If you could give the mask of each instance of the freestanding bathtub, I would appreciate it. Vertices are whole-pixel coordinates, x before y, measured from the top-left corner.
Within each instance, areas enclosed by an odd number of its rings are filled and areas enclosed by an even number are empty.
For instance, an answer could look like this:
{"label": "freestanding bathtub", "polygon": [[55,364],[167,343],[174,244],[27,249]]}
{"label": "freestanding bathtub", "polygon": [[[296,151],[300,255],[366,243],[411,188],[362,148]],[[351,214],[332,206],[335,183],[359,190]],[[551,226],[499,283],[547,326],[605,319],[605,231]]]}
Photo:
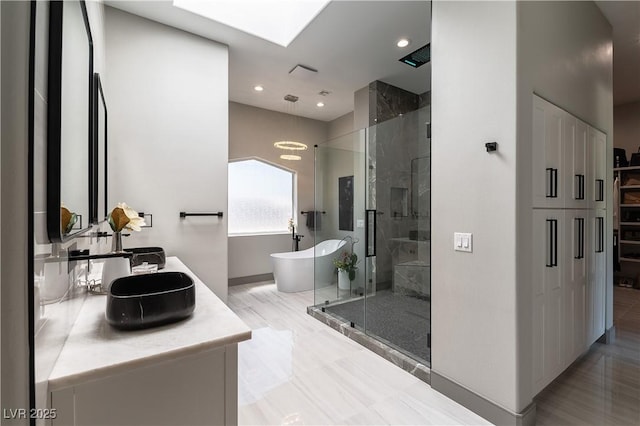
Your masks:
{"label": "freestanding bathtub", "polygon": [[[270,255],[272,260],[273,272],[278,291],[287,292],[295,292],[311,290],[314,288],[314,275],[317,287],[326,287],[335,281],[335,268],[333,261],[340,253],[340,249],[346,244],[344,240],[325,240],[315,246],[305,250],[294,252],[274,253]],[[314,272],[314,257],[316,267]]]}

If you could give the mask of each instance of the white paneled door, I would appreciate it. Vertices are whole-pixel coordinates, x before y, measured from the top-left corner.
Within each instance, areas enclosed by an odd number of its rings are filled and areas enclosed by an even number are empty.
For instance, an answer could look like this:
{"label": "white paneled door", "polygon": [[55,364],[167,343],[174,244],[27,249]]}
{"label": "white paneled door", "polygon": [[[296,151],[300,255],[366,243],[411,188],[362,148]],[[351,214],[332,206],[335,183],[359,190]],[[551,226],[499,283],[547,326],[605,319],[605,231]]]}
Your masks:
{"label": "white paneled door", "polygon": [[563,163],[563,123],[567,113],[538,97],[534,95],[533,114],[533,160],[533,206],[544,208],[556,207],[560,208],[564,206],[564,190],[565,184],[564,179],[565,167]]}
{"label": "white paneled door", "polygon": [[533,194],[532,206],[533,210],[533,343],[535,350],[533,360],[533,381],[536,394],[552,381],[604,333],[605,319],[606,257],[608,248],[606,242],[606,135],[548,101],[533,95],[533,138],[532,142]]}
{"label": "white paneled door", "polygon": [[565,333],[563,329],[564,319],[563,271],[565,260],[565,253],[563,231],[566,227],[564,214],[563,210],[543,209],[538,209],[533,211],[533,237],[534,253],[533,257],[534,319],[534,384],[537,390],[541,389],[562,371],[564,362],[563,340]]}

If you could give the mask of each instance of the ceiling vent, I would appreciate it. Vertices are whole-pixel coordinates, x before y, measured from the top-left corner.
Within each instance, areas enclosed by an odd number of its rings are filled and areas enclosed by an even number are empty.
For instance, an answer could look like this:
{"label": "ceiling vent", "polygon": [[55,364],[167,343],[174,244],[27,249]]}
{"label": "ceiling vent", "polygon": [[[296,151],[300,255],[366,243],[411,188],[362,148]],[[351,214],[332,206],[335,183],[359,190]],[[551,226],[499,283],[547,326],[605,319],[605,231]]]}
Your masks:
{"label": "ceiling vent", "polygon": [[318,71],[315,69],[304,65],[298,64],[292,68],[289,72],[289,75],[299,78],[307,78],[312,77],[316,75]]}
{"label": "ceiling vent", "polygon": [[299,99],[299,97],[294,95],[288,94],[286,96],[285,94],[284,100],[290,102],[294,103],[298,101]]}
{"label": "ceiling vent", "polygon": [[322,90],[317,94],[321,96],[326,96],[330,94],[331,92],[326,90]]}
{"label": "ceiling vent", "polygon": [[424,46],[398,60],[413,67],[417,68],[429,62],[430,62],[430,45],[429,43]]}

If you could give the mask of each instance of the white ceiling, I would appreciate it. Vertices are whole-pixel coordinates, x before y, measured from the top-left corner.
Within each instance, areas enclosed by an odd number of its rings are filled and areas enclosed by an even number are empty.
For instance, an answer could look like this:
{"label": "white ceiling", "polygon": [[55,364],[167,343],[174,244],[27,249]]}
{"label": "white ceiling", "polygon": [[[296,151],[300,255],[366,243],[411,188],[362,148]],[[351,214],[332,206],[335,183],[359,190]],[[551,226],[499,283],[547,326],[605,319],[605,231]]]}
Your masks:
{"label": "white ceiling", "polygon": [[613,27],[614,67],[613,65],[614,106],[640,100],[640,1],[596,1],[596,3]]}
{"label": "white ceiling", "polygon": [[[229,96],[232,101],[267,109],[289,113],[325,121],[333,120],[353,110],[354,92],[366,86],[372,81],[379,80],[418,94],[430,89],[430,63],[416,69],[397,60],[429,42],[431,5],[429,1],[332,1],[301,33],[287,48],[283,47],[175,7],[171,1],[125,1],[105,0],[107,5],[229,45]],[[316,69],[318,73],[302,73],[299,77],[288,73],[297,63]],[[405,48],[397,48],[396,41],[403,37],[410,38],[411,44]],[[300,97],[295,106],[283,99],[287,93]],[[256,92],[253,88],[257,83],[264,86],[264,92]],[[318,94],[321,90],[332,92],[324,98]],[[326,104],[323,108],[317,108],[316,103],[321,100]]]}
{"label": "white ceiling", "polygon": [[[171,1],[137,1],[105,0],[107,5],[229,45],[229,100],[267,109],[290,113],[328,122],[353,110],[353,93],[377,79],[416,93],[422,93],[430,89],[431,64],[415,69],[399,62],[399,58],[429,42],[431,4],[427,1],[352,1],[334,0],[302,32],[287,48],[280,46],[175,7]],[[640,100],[640,1],[595,1],[614,28],[614,104],[619,105]],[[290,71],[298,63],[318,70],[317,74],[288,75]],[[413,41],[406,49],[397,48],[395,44],[400,37],[407,37]],[[287,94],[297,95],[300,99],[294,107],[282,98]],[[259,93],[252,90],[257,83],[263,85],[265,90]],[[323,98],[317,93],[323,90],[331,91],[330,95]],[[325,104],[324,109],[315,106],[321,99]]]}

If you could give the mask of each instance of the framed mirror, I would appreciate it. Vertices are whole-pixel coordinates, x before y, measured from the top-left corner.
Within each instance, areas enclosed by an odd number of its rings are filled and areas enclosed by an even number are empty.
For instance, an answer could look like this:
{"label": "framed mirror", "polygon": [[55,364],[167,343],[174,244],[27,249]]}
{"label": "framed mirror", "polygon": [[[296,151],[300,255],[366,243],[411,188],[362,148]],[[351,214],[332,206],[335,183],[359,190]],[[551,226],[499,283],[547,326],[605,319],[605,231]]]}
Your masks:
{"label": "framed mirror", "polygon": [[94,186],[93,193],[96,194],[94,198],[94,210],[93,223],[97,224],[105,220],[108,214],[107,191],[107,138],[108,134],[107,125],[107,108],[102,85],[99,73],[94,73],[94,128],[94,140],[96,144],[94,171],[95,171]]}
{"label": "framed mirror", "polygon": [[63,242],[90,229],[93,216],[94,161],[93,128],[93,45],[85,1],[51,1],[49,9],[48,99],[47,118],[47,229],[50,242]]}

